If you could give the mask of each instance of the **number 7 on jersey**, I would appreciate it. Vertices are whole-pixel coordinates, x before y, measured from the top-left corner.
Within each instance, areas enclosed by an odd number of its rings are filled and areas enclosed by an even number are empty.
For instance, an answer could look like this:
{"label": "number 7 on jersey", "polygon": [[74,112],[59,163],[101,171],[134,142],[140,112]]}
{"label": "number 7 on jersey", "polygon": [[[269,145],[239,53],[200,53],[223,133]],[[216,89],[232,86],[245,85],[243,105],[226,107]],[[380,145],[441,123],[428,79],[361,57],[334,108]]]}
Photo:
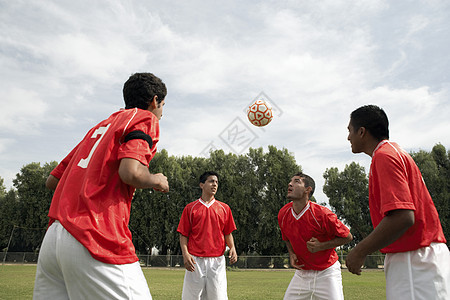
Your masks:
{"label": "number 7 on jersey", "polygon": [[100,137],[93,146],[87,158],[81,159],[78,164],[79,167],[83,168],[87,168],[87,167],[94,152],[97,147],[105,134],[109,128],[111,124],[109,124],[106,126],[100,127],[94,131],[94,132],[91,137],[92,138],[97,138],[100,134]]}

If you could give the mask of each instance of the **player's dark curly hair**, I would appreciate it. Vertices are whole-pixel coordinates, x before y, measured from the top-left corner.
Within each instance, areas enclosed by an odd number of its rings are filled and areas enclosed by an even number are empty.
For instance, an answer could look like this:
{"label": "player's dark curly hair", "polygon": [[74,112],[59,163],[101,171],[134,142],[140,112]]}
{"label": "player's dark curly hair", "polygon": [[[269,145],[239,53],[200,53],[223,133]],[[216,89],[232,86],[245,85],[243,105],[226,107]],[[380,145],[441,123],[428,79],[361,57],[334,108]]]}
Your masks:
{"label": "player's dark curly hair", "polygon": [[205,172],[201,175],[199,179],[200,183],[205,183],[208,177],[211,176],[216,176],[218,180],[219,179],[219,175],[216,172],[212,171],[209,171]]}
{"label": "player's dark curly hair", "polygon": [[138,108],[147,110],[150,103],[155,95],[157,96],[157,104],[161,103],[167,95],[167,90],[165,85],[160,78],[151,73],[136,73],[131,75],[124,85],[123,90],[123,95],[126,109],[133,108],[137,107]]}
{"label": "player's dark curly hair", "polygon": [[354,128],[356,130],[362,127],[369,131],[371,135],[380,141],[384,139],[389,139],[389,123],[388,118],[386,114],[383,109],[375,105],[365,105],[353,111],[350,116],[350,122]]}
{"label": "player's dark curly hair", "polygon": [[301,172],[299,172],[293,176],[299,176],[303,181],[305,187],[311,187],[311,191],[309,195],[309,198],[312,198],[313,193],[314,195],[315,187],[315,182],[312,177]]}

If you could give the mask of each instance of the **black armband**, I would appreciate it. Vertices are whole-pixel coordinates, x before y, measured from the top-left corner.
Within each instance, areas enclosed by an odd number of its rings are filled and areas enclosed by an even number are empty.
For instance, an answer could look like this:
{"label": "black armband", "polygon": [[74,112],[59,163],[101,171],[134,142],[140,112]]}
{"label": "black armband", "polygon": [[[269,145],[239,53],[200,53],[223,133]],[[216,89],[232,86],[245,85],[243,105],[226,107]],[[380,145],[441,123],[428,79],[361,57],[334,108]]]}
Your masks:
{"label": "black armband", "polygon": [[138,130],[128,133],[125,137],[124,142],[127,142],[134,139],[140,139],[144,140],[148,143],[150,148],[151,148],[153,144],[151,136],[139,130]]}

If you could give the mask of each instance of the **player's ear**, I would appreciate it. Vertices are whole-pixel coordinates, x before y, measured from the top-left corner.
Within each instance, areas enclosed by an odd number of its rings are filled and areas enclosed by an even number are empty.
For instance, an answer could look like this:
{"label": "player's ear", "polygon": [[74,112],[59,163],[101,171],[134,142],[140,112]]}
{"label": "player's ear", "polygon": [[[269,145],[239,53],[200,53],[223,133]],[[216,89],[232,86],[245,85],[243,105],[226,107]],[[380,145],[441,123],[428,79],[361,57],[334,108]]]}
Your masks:
{"label": "player's ear", "polygon": [[158,103],[157,102],[158,97],[156,94],[151,100],[149,103],[149,108],[152,109],[152,110],[157,108],[158,107]]}
{"label": "player's ear", "polygon": [[365,127],[360,127],[357,132],[360,137],[361,137],[365,136],[366,132],[367,132]]}
{"label": "player's ear", "polygon": [[307,186],[305,190],[308,194],[308,197],[311,193],[312,189],[313,188],[309,186],[308,187]]}

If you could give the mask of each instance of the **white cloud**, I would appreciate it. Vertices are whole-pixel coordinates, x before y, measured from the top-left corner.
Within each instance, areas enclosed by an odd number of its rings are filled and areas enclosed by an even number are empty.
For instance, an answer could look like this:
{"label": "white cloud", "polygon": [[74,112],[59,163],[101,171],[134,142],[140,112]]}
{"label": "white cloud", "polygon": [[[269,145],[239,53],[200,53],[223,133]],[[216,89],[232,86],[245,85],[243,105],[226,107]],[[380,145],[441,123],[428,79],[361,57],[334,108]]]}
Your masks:
{"label": "white cloud", "polygon": [[[121,91],[123,83],[132,72],[143,71],[154,72],[166,82],[168,89],[167,105],[161,125],[161,147],[176,155],[198,155],[211,141],[227,150],[218,137],[224,128],[238,116],[245,118],[243,108],[263,90],[283,110],[283,114],[274,120],[251,146],[255,147],[271,145],[288,148],[296,158],[318,181],[326,167],[343,166],[353,160],[366,162],[367,158],[350,154],[346,128],[350,112],[362,104],[375,103],[385,108],[391,121],[391,135],[405,148],[430,148],[439,141],[448,147],[449,109],[448,44],[448,6],[444,2],[422,3],[413,6],[391,1],[253,1],[247,3],[232,1],[215,4],[202,1],[181,2],[133,1],[43,1],[2,3],[0,13],[0,82],[1,98],[0,126],[12,129],[19,138],[13,138],[9,132],[1,134],[3,154],[21,161],[14,164],[0,157],[1,174],[16,174],[22,164],[34,161],[37,156],[49,160],[63,157],[89,127],[122,105]],[[30,133],[43,136],[49,146],[46,154],[24,152],[21,139]],[[4,140],[12,142],[3,147]]]}
{"label": "white cloud", "polygon": [[39,123],[47,109],[46,105],[37,92],[14,87],[10,87],[5,93],[1,102],[3,107],[0,111],[0,126],[5,133],[10,133],[7,135],[14,136],[15,134],[28,135],[36,134],[39,129]]}

